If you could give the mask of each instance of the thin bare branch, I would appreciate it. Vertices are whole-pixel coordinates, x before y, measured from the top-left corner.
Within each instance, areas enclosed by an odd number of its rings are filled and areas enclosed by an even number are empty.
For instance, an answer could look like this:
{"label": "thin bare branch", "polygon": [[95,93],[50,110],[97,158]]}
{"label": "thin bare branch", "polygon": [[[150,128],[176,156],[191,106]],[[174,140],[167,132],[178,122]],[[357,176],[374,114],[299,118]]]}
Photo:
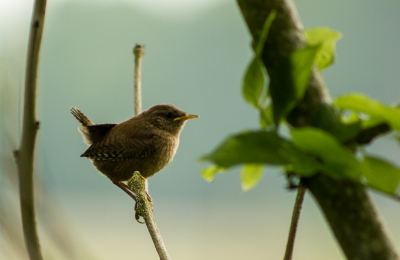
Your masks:
{"label": "thin bare branch", "polygon": [[292,259],[294,244],[295,239],[297,230],[297,228],[300,216],[302,205],[307,188],[303,185],[302,181],[301,181],[298,188],[296,199],[292,215],[291,225],[290,227],[286,249],[284,260],[290,260]]}
{"label": "thin bare branch", "polygon": [[[128,183],[129,188],[137,195],[137,206],[136,213],[144,218],[146,224],[151,237],[161,260],[168,260],[170,259],[160,233],[157,227],[152,211],[152,206],[147,198],[148,186],[148,181],[141,176],[139,172],[135,172],[132,179]],[[144,45],[136,44],[133,50],[135,66],[134,69],[134,100],[135,114],[138,115],[141,111],[141,70],[142,58],[145,52]]]}
{"label": "thin bare branch", "polygon": [[136,171],[131,179],[128,183],[129,188],[136,194],[137,198],[137,206],[136,213],[141,216],[142,216],[146,223],[147,227],[160,258],[160,260],[170,260],[166,247],[163,241],[160,233],[155,222],[152,210],[152,206],[148,199],[147,194],[145,190],[145,179],[141,176],[139,172]]}
{"label": "thin bare branch", "polygon": [[[136,44],[133,50],[134,58],[134,107],[135,115],[137,115],[142,112],[141,91],[141,83],[142,59],[144,55],[145,51],[144,45]],[[145,188],[147,193],[149,191],[148,186],[148,182],[146,179],[145,184]]]}
{"label": "thin bare branch", "polygon": [[134,58],[134,65],[135,63],[134,70],[134,105],[135,115],[137,115],[142,112],[141,91],[141,70],[142,58],[145,52],[144,45],[142,45],[136,44],[133,50]]}
{"label": "thin bare branch", "polygon": [[19,174],[19,182],[21,210],[23,229],[25,240],[29,255],[31,260],[41,260],[42,258],[35,220],[35,207],[33,175],[34,153],[35,142],[39,123],[36,119],[36,100],[37,78],[40,49],[45,17],[46,0],[35,0],[30,28],[27,59],[25,82],[24,106],[23,115],[23,124],[21,142],[19,150],[13,151],[16,161]]}

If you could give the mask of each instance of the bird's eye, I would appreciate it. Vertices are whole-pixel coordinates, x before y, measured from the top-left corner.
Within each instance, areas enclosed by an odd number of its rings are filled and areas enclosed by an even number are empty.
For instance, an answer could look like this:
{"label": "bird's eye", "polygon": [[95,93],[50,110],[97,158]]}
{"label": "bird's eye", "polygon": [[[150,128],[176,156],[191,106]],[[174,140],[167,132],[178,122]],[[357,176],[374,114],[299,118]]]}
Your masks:
{"label": "bird's eye", "polygon": [[171,112],[168,112],[164,115],[168,118],[172,118],[172,116],[173,116]]}

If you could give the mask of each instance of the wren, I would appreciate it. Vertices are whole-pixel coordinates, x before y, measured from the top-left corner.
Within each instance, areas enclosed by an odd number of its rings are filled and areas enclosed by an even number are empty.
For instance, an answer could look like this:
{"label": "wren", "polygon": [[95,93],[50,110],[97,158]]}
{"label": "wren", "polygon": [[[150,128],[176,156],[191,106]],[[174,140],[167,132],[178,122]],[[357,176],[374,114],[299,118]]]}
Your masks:
{"label": "wren", "polygon": [[78,129],[83,136],[84,142],[90,146],[81,156],[90,159],[96,169],[107,177],[116,185],[127,193],[136,201],[135,196],[129,190],[127,186],[123,181],[128,181],[132,176],[135,171],[139,171],[142,176],[147,179],[164,169],[173,159],[179,145],[179,135],[185,124],[187,119],[197,118],[197,115],[189,115],[182,110],[170,104],[162,104],[152,106],[147,110],[121,123],[117,124],[106,123],[104,124],[95,124],[90,120],[77,108],[71,107],[70,111],[74,117],[78,120],[81,125]]}

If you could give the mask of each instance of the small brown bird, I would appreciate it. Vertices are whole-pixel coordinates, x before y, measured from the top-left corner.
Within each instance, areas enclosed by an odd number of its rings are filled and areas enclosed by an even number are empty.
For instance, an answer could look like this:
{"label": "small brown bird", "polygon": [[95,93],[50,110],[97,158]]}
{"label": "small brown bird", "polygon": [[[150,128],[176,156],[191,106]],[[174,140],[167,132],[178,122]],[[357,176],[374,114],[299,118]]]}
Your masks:
{"label": "small brown bird", "polygon": [[81,156],[89,158],[97,170],[109,178],[112,182],[123,190],[136,200],[134,195],[130,192],[127,186],[123,181],[129,180],[135,171],[139,171],[144,178],[150,178],[168,165],[173,159],[179,144],[179,135],[185,124],[186,120],[199,117],[196,115],[190,115],[170,104],[162,104],[153,106],[147,110],[119,124],[95,124],[90,120],[77,108],[71,107],[70,111],[75,118],[79,121],[82,126],[78,129],[83,136],[85,143],[90,146]]}

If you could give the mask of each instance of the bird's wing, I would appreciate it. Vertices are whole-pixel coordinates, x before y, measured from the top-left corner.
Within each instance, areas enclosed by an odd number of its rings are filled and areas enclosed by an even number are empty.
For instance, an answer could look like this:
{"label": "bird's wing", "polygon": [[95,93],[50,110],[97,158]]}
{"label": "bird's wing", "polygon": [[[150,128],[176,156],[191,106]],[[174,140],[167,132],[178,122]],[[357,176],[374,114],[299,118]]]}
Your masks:
{"label": "bird's wing", "polygon": [[87,128],[90,134],[94,137],[96,137],[95,141],[96,140],[98,140],[106,135],[113,127],[117,125],[118,124],[109,123],[106,123],[102,124],[88,125]]}
{"label": "bird's wing", "polygon": [[90,146],[81,156],[96,160],[113,161],[121,161],[126,159],[143,158],[150,155],[156,151],[154,143],[156,138],[154,134],[146,133],[144,134],[131,136],[128,138],[118,138],[111,134],[107,135],[101,142],[97,142]]}

